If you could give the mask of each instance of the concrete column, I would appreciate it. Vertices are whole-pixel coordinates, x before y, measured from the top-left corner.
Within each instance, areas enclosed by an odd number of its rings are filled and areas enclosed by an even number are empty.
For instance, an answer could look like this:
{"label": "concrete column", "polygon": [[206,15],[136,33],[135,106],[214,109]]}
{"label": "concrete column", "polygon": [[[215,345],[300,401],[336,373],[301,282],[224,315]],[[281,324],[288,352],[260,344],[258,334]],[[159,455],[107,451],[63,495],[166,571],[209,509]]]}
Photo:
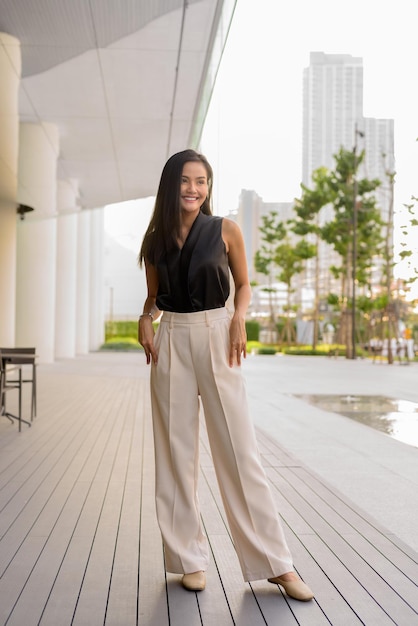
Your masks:
{"label": "concrete column", "polygon": [[77,238],[78,242],[77,259],[77,294],[76,298],[77,302],[76,309],[76,354],[80,355],[89,353],[89,322],[90,300],[90,211],[81,211],[78,215],[78,231]]}
{"label": "concrete column", "polygon": [[90,292],[89,347],[91,351],[97,350],[104,341],[104,213],[103,209],[97,209],[91,212],[90,277]]}
{"label": "concrete column", "polygon": [[56,305],[55,310],[55,359],[72,358],[76,355],[76,337],[77,273],[77,242],[78,222],[77,209],[78,189],[77,182],[72,180],[59,180],[57,184],[57,208],[59,213],[57,217]]}
{"label": "concrete column", "polygon": [[19,183],[18,194],[19,202],[34,207],[34,212],[18,223],[17,282],[16,317],[16,342],[18,346],[35,346],[40,362],[46,363],[54,361],[55,319],[56,244],[56,171],[59,148],[59,137],[57,127],[51,124],[35,124],[25,123],[20,125],[19,152]]}
{"label": "concrete column", "polygon": [[16,231],[17,215],[16,210],[17,198],[19,127],[18,94],[21,72],[21,57],[19,40],[9,35],[0,32],[0,346],[13,347],[15,343],[16,258]]}

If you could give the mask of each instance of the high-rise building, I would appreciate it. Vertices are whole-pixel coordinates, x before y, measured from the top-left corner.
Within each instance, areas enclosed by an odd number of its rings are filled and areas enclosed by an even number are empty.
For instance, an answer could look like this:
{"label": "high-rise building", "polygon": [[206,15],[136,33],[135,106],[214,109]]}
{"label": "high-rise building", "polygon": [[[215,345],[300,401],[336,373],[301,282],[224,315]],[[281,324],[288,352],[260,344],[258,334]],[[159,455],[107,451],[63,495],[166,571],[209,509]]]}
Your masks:
{"label": "high-rise building", "polygon": [[275,211],[278,214],[279,220],[285,222],[293,216],[292,209],[294,203],[286,202],[264,202],[262,198],[253,190],[248,190],[242,189],[240,196],[238,209],[234,218],[239,225],[242,231],[245,245],[249,275],[251,281],[258,281],[263,280],[261,276],[256,273],[254,266],[254,257],[256,252],[261,246],[260,226],[262,225],[261,217]]}
{"label": "high-rise building", "polygon": [[[392,199],[389,176],[394,170],[394,124],[392,119],[364,118],[363,113],[363,63],[362,58],[344,54],[327,54],[323,52],[310,52],[310,66],[305,68],[303,76],[303,139],[302,182],[309,187],[312,182],[312,173],[319,167],[324,166],[331,169],[335,166],[334,156],[342,147],[349,150],[365,151],[365,158],[359,169],[358,176],[379,179],[382,184],[376,193],[377,203],[384,220],[389,218]],[[329,271],[329,267],[338,261],[331,247],[322,243],[319,250],[320,291],[325,295],[331,291],[338,291],[338,287]],[[332,207],[324,207],[319,218],[321,224],[332,218]],[[313,262],[310,262],[304,279],[309,287],[313,284]]]}
{"label": "high-rise building", "polygon": [[269,295],[265,290],[266,286],[273,287],[275,291],[274,299],[277,310],[283,312],[283,307],[286,303],[286,288],[284,284],[279,283],[275,279],[271,285],[265,275],[256,272],[254,265],[255,252],[260,249],[262,242],[260,228],[262,224],[262,216],[273,212],[277,213],[279,220],[285,222],[293,216],[293,202],[266,202],[253,190],[242,189],[240,194],[238,210],[228,216],[238,223],[242,231],[245,245],[249,277],[254,286],[252,290],[252,300],[248,311],[250,315],[260,315],[269,311]]}
{"label": "high-rise building", "polygon": [[259,228],[261,224],[261,211],[262,199],[255,191],[242,189],[240,194],[238,210],[236,216],[236,220],[242,231],[245,247],[250,281],[255,280],[254,257],[256,251],[259,247]]}
{"label": "high-rise building", "polygon": [[[327,54],[323,52],[311,52],[310,65],[304,70],[303,111],[303,143],[302,182],[309,188],[313,171],[322,165],[332,170],[335,165],[334,155],[343,147],[347,150],[365,151],[365,158],[359,169],[358,177],[378,178],[382,184],[376,192],[377,204],[385,221],[389,216],[391,204],[390,173],[394,172],[394,120],[363,117],[363,59],[345,54]],[[273,210],[279,214],[281,220],[285,221],[293,216],[293,202],[265,203],[254,190],[242,190],[237,211],[233,216],[241,227],[245,242],[250,279],[262,284],[263,278],[254,271],[254,254],[261,244],[260,234],[261,216]],[[302,304],[300,311],[305,312],[313,308],[317,279],[319,283],[320,296],[326,297],[331,292],[339,293],[340,283],[329,270],[332,265],[339,265],[341,260],[329,244],[319,241],[318,246],[318,268],[315,259],[307,260],[305,272],[295,279],[293,299]],[[318,218],[322,224],[332,218],[332,207],[325,207]],[[376,263],[375,281],[379,283],[379,263]]]}
{"label": "high-rise building", "polygon": [[382,183],[376,193],[378,204],[381,210],[383,220],[387,220],[389,216],[390,205],[391,201],[390,174],[394,173],[395,168],[394,151],[394,123],[393,119],[364,118],[361,122],[361,128],[363,135],[361,138],[361,146],[365,151],[365,159],[360,170],[359,174],[367,178],[371,179],[378,178]]}
{"label": "high-rise building", "polygon": [[331,169],[334,164],[333,156],[343,145],[346,149],[353,147],[355,128],[356,123],[363,119],[363,67],[361,58],[345,54],[326,54],[322,52],[310,52],[310,66],[304,70],[303,79],[303,147],[302,180],[304,184],[309,185],[313,171],[322,165]]}

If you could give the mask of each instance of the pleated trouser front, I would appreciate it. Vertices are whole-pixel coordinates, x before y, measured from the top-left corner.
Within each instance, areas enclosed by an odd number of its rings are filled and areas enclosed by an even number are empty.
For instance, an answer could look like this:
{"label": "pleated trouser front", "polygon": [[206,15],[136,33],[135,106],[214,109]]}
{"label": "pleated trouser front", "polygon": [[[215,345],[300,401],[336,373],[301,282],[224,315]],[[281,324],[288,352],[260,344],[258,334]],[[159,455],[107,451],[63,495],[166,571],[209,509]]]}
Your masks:
{"label": "pleated trouser front", "polygon": [[199,466],[199,393],[202,402],[213,461],[228,522],[245,581],[262,579],[283,574],[293,569],[292,560],[259,455],[253,426],[249,414],[245,386],[240,366],[228,367],[230,317],[226,308],[194,313],[164,313],[155,338],[155,344],[159,353],[158,364],[151,367],[151,391],[156,469],[156,512],[164,543],[167,571],[181,574],[207,569],[209,562],[208,542],[202,527],[197,490]]}

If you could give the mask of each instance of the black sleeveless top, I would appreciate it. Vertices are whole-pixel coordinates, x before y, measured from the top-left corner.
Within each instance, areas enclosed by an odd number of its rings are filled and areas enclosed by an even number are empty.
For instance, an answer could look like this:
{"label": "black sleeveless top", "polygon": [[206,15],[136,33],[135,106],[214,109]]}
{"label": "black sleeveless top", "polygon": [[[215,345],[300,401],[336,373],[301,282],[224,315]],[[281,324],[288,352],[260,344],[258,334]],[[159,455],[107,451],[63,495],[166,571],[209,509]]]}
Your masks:
{"label": "black sleeveless top", "polygon": [[222,238],[222,218],[204,214],[200,212],[193,223],[183,247],[174,249],[162,258],[156,265],[159,283],[156,304],[161,311],[181,312],[193,312],[224,307],[230,291],[228,258],[224,242]]}

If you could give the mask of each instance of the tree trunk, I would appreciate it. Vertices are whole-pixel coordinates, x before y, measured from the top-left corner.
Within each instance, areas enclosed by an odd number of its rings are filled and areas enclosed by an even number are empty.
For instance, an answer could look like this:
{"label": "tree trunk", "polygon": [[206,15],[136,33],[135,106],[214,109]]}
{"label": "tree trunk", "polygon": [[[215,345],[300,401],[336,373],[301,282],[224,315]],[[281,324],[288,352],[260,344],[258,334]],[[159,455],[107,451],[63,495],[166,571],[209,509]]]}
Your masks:
{"label": "tree trunk", "polygon": [[319,249],[319,237],[317,233],[316,238],[316,246],[317,252],[315,260],[315,282],[314,305],[313,328],[313,342],[312,347],[314,351],[317,347],[318,339],[319,310],[319,270],[320,272],[319,255],[318,251]]}
{"label": "tree trunk", "polygon": [[352,338],[352,305],[350,308],[348,305],[351,293],[350,287],[352,282],[352,249],[349,244],[346,259],[345,292],[346,309],[345,330],[344,341],[346,348],[346,359],[352,359],[354,355],[353,353]]}
{"label": "tree trunk", "polygon": [[392,277],[392,264],[393,226],[393,175],[389,174],[390,189],[390,194],[389,211],[386,234],[385,250],[386,262],[386,274],[387,304],[388,330],[388,364],[393,364],[393,356],[391,342],[391,334],[392,326],[391,322],[392,314],[391,289]]}

